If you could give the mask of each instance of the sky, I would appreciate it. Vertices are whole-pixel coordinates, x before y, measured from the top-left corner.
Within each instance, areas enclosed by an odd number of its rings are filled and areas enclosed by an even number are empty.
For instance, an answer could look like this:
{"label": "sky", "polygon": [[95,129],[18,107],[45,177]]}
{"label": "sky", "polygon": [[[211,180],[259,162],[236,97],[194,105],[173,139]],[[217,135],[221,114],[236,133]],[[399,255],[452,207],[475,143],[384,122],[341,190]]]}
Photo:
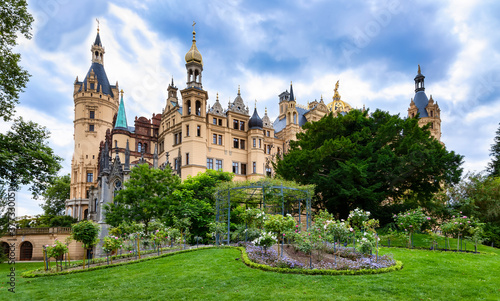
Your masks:
{"label": "sky", "polygon": [[[95,39],[99,20],[101,41],[105,48],[104,65],[110,84],[117,82],[123,91],[128,123],[132,125],[135,116],[151,117],[153,113],[160,113],[165,106],[168,84],[172,78],[179,89],[185,88],[186,74],[184,55],[191,47],[193,20],[195,24],[197,46],[203,57],[203,88],[208,91],[210,105],[214,104],[217,93],[223,107],[235,98],[240,84],[242,98],[251,108],[256,105],[261,118],[266,107],[272,121],[278,116],[278,95],[289,88],[292,81],[297,103],[304,105],[322,97],[326,103],[330,103],[337,80],[342,99],[355,108],[379,109],[405,117],[414,91],[414,80],[419,63],[424,76],[427,97],[431,95],[441,108],[442,140],[448,149],[464,156],[464,172],[483,172],[490,160],[489,151],[499,125],[500,101],[500,33],[500,1],[434,1],[372,0],[224,1],[179,1],[129,0],[111,1],[29,0],[29,10],[35,18],[32,40],[20,39],[15,51],[21,53],[21,64],[32,75],[16,109],[16,114],[45,126],[51,133],[49,144],[64,160],[60,175],[69,173],[73,151],[73,85],[76,78],[83,80],[91,64],[91,45]],[[17,216],[43,213],[39,205],[43,200],[33,200],[25,187],[18,194]],[[5,131],[10,124],[0,123],[0,130]]]}

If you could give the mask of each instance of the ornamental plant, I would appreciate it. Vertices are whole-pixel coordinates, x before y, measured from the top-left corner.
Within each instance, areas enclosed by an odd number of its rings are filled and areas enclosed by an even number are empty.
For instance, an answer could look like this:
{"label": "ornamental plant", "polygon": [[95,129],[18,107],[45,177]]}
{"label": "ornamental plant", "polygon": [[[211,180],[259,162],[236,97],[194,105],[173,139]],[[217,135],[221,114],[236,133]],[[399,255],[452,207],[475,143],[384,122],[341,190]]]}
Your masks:
{"label": "ornamental plant", "polygon": [[[56,237],[54,244],[45,246],[46,248],[47,255],[49,258],[53,257],[56,261],[56,271],[59,266],[58,264],[58,260],[62,261],[62,258],[63,255],[68,252],[68,246],[57,240],[57,238]],[[62,262],[60,266],[62,272]]]}
{"label": "ornamental plant", "polygon": [[[474,242],[477,248],[477,243],[483,241],[484,229],[484,223],[478,222],[480,221],[473,217],[469,217],[464,215],[453,215],[452,219],[442,225],[442,230],[445,234],[450,235],[459,239],[464,238],[468,239]],[[458,249],[458,240],[457,242],[457,251]]]}
{"label": "ornamental plant", "polygon": [[432,219],[424,214],[421,208],[413,209],[398,214],[393,216],[397,225],[400,230],[404,230],[405,233],[407,233],[408,247],[412,247],[412,234],[416,231],[420,231],[423,224],[427,220]]}
{"label": "ornamental plant", "polygon": [[356,230],[361,230],[365,221],[368,221],[369,217],[371,213],[369,211],[365,211],[359,208],[357,208],[349,212],[348,220],[349,224]]}
{"label": "ornamental plant", "polygon": [[207,236],[213,238],[216,244],[219,244],[220,240],[222,234],[226,233],[227,229],[227,225],[226,227],[225,223],[219,222],[211,222],[209,225],[209,233],[207,233]]}
{"label": "ornamental plant", "polygon": [[265,213],[261,209],[255,208],[247,208],[241,215],[243,220],[247,225],[250,228],[262,228],[266,217]]}
{"label": "ornamental plant", "polygon": [[[281,243],[286,235],[287,231],[289,233],[294,231],[296,224],[295,220],[289,213],[285,216],[276,214],[277,215],[271,215],[266,218],[264,222],[264,228],[266,231],[273,232],[278,238],[278,243]],[[280,253],[278,247],[278,256]]]}
{"label": "ornamental plant", "polygon": [[[98,224],[94,222],[88,220],[84,220],[72,226],[72,236],[74,240],[82,243],[85,250],[94,246],[99,242],[98,236],[100,228]],[[86,252],[84,252],[83,268],[85,268]]]}
{"label": "ornamental plant", "polygon": [[[121,248],[123,244],[123,239],[117,236],[107,235],[109,236],[104,237],[103,241],[103,245],[102,247],[105,252],[106,252],[108,259],[109,259],[110,252],[111,253],[119,248]],[[112,262],[112,257],[111,259],[111,264]]]}
{"label": "ornamental plant", "polygon": [[264,253],[267,253],[267,248],[272,247],[277,241],[276,236],[274,236],[272,232],[265,232],[265,231],[261,233],[261,235],[252,242],[254,245],[263,247],[264,249]]}
{"label": "ornamental plant", "polygon": [[158,250],[158,253],[161,253],[161,248],[162,242],[164,242],[166,241],[168,237],[168,232],[163,229],[158,229],[152,233],[152,238]]}
{"label": "ornamental plant", "polygon": [[327,234],[327,237],[330,242],[335,243],[335,241],[346,241],[348,240],[351,233],[351,229],[352,229],[347,222],[343,221],[333,220],[329,221],[326,221],[324,228]]}
{"label": "ornamental plant", "polygon": [[368,231],[364,231],[360,236],[361,237],[357,239],[358,243],[356,247],[359,252],[365,254],[371,253],[371,252],[376,246],[377,241],[380,240],[376,234],[375,232]]}

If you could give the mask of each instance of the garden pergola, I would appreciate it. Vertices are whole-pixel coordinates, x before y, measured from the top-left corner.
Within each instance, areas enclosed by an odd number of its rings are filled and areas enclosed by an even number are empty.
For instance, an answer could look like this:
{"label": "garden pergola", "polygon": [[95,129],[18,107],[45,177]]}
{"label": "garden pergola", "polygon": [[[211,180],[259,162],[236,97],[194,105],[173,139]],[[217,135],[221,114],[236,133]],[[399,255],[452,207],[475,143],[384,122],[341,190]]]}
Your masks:
{"label": "garden pergola", "polygon": [[[230,244],[231,224],[231,210],[240,204],[246,208],[256,208],[260,209],[267,214],[279,214],[283,215],[290,214],[301,224],[304,209],[306,220],[306,229],[309,228],[311,221],[311,200],[314,189],[314,185],[299,185],[294,182],[284,181],[267,178],[256,182],[234,182],[224,183],[216,189],[215,195],[216,203],[216,222],[220,222],[227,223],[227,244]],[[216,245],[220,243],[218,234],[216,240]]]}

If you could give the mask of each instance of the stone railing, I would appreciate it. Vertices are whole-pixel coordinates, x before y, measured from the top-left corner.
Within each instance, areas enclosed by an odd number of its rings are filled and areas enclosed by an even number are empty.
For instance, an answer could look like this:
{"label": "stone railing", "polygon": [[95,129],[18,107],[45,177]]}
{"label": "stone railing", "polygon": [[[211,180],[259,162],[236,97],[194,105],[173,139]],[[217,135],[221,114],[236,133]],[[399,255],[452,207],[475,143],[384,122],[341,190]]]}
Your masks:
{"label": "stone railing", "polygon": [[73,228],[69,227],[52,227],[50,228],[24,228],[16,229],[15,232],[16,235],[34,235],[53,234],[70,234]]}

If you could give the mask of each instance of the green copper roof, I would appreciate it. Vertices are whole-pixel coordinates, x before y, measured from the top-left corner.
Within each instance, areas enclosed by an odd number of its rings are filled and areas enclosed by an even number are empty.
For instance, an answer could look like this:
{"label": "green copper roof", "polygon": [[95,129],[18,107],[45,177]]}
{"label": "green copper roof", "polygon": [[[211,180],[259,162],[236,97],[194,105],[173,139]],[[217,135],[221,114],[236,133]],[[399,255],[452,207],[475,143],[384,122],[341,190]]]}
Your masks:
{"label": "green copper roof", "polygon": [[128,129],[127,123],[125,110],[123,98],[123,92],[121,95],[120,105],[119,103],[119,109],[117,115],[116,123],[115,124],[115,128],[119,128]]}

